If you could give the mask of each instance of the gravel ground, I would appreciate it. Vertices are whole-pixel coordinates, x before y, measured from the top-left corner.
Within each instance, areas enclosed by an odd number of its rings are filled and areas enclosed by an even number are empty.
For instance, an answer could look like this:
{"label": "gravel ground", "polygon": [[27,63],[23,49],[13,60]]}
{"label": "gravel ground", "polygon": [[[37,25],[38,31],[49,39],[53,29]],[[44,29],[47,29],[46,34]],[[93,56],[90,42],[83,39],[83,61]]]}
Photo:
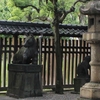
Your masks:
{"label": "gravel ground", "polygon": [[72,94],[71,91],[65,91],[64,94],[56,94],[53,92],[44,92],[43,96],[41,97],[33,97],[21,99],[17,99],[4,95],[0,95],[0,100],[77,100],[78,97],[79,99],[79,94]]}

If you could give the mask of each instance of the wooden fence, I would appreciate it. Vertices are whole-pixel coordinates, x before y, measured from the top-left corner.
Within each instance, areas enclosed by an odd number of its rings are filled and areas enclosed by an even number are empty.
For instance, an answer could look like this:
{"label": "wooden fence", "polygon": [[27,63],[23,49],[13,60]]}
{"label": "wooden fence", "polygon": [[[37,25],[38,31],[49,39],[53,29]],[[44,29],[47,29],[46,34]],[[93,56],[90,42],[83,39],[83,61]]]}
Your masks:
{"label": "wooden fence", "polygon": [[[63,78],[63,82],[64,88],[68,88],[73,87],[73,80],[76,76],[76,70],[77,66],[83,59],[86,55],[90,55],[90,45],[85,42],[80,39],[82,38],[65,38],[61,38],[61,47],[63,52],[62,57],[63,57],[62,64]],[[10,37],[0,38],[0,71],[0,91],[3,91],[7,89],[8,83],[8,63],[12,63],[12,58],[15,52],[21,47],[24,42],[24,38],[16,35],[17,36],[13,35],[15,36]],[[52,37],[43,37],[42,40],[41,46],[42,46],[41,50],[42,54],[41,59],[42,59],[43,71],[42,73],[43,87],[48,89],[49,88],[54,88],[55,86],[56,71],[55,56],[54,42],[54,38]],[[39,40],[37,36],[37,41],[39,45]]]}

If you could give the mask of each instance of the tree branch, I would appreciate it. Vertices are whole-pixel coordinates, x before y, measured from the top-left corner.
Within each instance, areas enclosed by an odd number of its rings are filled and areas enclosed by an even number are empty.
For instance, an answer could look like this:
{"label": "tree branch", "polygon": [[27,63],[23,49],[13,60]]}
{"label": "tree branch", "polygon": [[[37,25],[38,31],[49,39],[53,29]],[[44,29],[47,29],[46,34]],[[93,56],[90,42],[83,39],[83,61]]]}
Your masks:
{"label": "tree branch", "polygon": [[39,14],[40,9],[32,5],[22,6],[17,6],[16,4],[16,7],[18,7],[22,9],[29,7],[30,7],[34,8]]}
{"label": "tree branch", "polygon": [[87,3],[86,2],[91,0],[76,0],[70,9],[66,11],[64,10],[61,17],[59,19],[59,23],[62,23],[66,16],[70,13],[75,11],[75,5],[79,2]]}
{"label": "tree branch", "polygon": [[73,6],[69,9],[71,10],[65,11],[63,11],[62,15],[59,19],[59,23],[62,23],[65,18],[69,13],[74,12],[75,8]]}

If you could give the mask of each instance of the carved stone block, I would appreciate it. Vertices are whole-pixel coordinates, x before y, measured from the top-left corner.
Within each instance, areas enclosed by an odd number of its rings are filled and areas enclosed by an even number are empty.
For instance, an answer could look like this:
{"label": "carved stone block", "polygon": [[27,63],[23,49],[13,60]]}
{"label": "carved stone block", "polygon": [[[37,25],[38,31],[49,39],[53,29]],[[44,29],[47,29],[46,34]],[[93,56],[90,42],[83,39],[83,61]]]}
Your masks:
{"label": "carved stone block", "polygon": [[12,97],[19,98],[31,97],[38,96],[42,96],[42,77],[41,79],[42,75],[41,77],[42,69],[42,65],[36,65],[30,64],[32,65],[26,64],[10,64],[8,65],[9,77],[8,84],[7,95]]}

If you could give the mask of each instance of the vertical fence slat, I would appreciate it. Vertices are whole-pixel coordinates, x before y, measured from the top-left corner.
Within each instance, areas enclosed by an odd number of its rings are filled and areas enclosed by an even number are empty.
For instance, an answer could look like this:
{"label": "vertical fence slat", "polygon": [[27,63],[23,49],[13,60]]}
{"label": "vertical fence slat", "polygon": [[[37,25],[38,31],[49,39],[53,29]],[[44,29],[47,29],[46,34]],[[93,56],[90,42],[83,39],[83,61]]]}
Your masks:
{"label": "vertical fence slat", "polygon": [[66,84],[67,76],[66,78],[67,72],[66,71],[67,63],[66,65],[67,61],[67,50],[66,46],[67,42],[68,41],[64,40],[64,44],[65,48],[63,49],[65,49],[64,56],[64,61],[65,59],[64,64],[64,84]]}
{"label": "vertical fence slat", "polygon": [[11,45],[12,41],[12,38],[9,38],[9,42],[8,40],[9,44],[9,61],[7,62],[11,63],[11,47],[12,43]]}
{"label": "vertical fence slat", "polygon": [[71,71],[72,75],[71,80],[71,84],[73,84],[74,75],[73,77],[74,73],[74,40],[72,40],[72,63],[71,61],[72,66],[72,70]]}
{"label": "vertical fence slat", "polygon": [[14,54],[17,52],[18,48],[18,35],[15,35],[14,38]]}
{"label": "vertical fence slat", "polygon": [[[76,69],[76,73],[77,73],[77,68],[78,62],[77,64],[78,60],[78,41],[76,39],[76,55],[75,60],[76,58],[76,65],[75,63]],[[76,74],[75,78],[77,75],[78,74]]]}
{"label": "vertical fence slat", "polygon": [[3,43],[3,39],[0,37],[0,88],[1,86],[1,73],[2,75],[1,71],[3,70],[1,70],[2,66],[2,53],[3,45],[2,47]]}
{"label": "vertical fence slat", "polygon": [[4,46],[5,44],[4,53],[4,64],[3,68],[4,66],[3,70],[4,82],[3,86],[5,87],[6,85],[6,71],[7,59],[6,60],[7,56],[7,52],[6,54],[7,50],[7,38],[5,38],[4,44],[5,42]]}
{"label": "vertical fence slat", "polygon": [[46,81],[46,55],[47,57],[46,51],[46,47],[47,43],[45,38],[43,42],[44,44],[44,58],[43,62],[44,60],[43,65],[43,73],[44,71],[43,76],[43,84],[45,87]]}
{"label": "vertical fence slat", "polygon": [[83,60],[85,56],[85,46],[86,42],[84,40],[83,43]]}
{"label": "vertical fence slat", "polygon": [[71,45],[71,40],[67,41],[69,42],[68,45],[69,43],[68,52],[69,50],[68,57],[68,84],[70,84],[70,55],[71,47],[70,49]]}
{"label": "vertical fence slat", "polygon": [[48,86],[50,83],[50,39],[48,39],[48,65],[47,63],[48,71],[47,75],[48,73],[47,84]]}
{"label": "vertical fence slat", "polygon": [[50,43],[49,42],[50,50],[50,59],[49,57],[50,61],[49,60],[50,64],[50,80],[49,85],[53,85],[52,82],[52,77],[53,79],[52,75],[52,71],[53,73],[52,68],[52,58],[53,60],[52,55],[53,52],[51,51],[53,50],[52,47],[53,49],[52,42],[53,42],[51,37],[49,41]]}
{"label": "vertical fence slat", "polygon": [[66,40],[62,40],[62,44],[63,52],[63,65],[62,63],[63,67],[63,83],[65,86],[66,82],[66,60],[67,62],[66,55],[67,57],[66,53],[67,49],[66,51]]}
{"label": "vertical fence slat", "polygon": [[77,42],[80,44],[78,45],[80,49],[79,50],[79,55],[78,53],[79,57],[79,64],[81,61],[81,55],[80,55],[82,52],[82,40],[79,41],[81,42]]}
{"label": "vertical fence slat", "polygon": [[53,85],[55,81],[55,70],[54,61],[55,63],[54,54],[55,54],[54,47],[54,39],[52,39],[52,65],[51,63],[52,67],[52,83],[51,81],[52,85]]}

